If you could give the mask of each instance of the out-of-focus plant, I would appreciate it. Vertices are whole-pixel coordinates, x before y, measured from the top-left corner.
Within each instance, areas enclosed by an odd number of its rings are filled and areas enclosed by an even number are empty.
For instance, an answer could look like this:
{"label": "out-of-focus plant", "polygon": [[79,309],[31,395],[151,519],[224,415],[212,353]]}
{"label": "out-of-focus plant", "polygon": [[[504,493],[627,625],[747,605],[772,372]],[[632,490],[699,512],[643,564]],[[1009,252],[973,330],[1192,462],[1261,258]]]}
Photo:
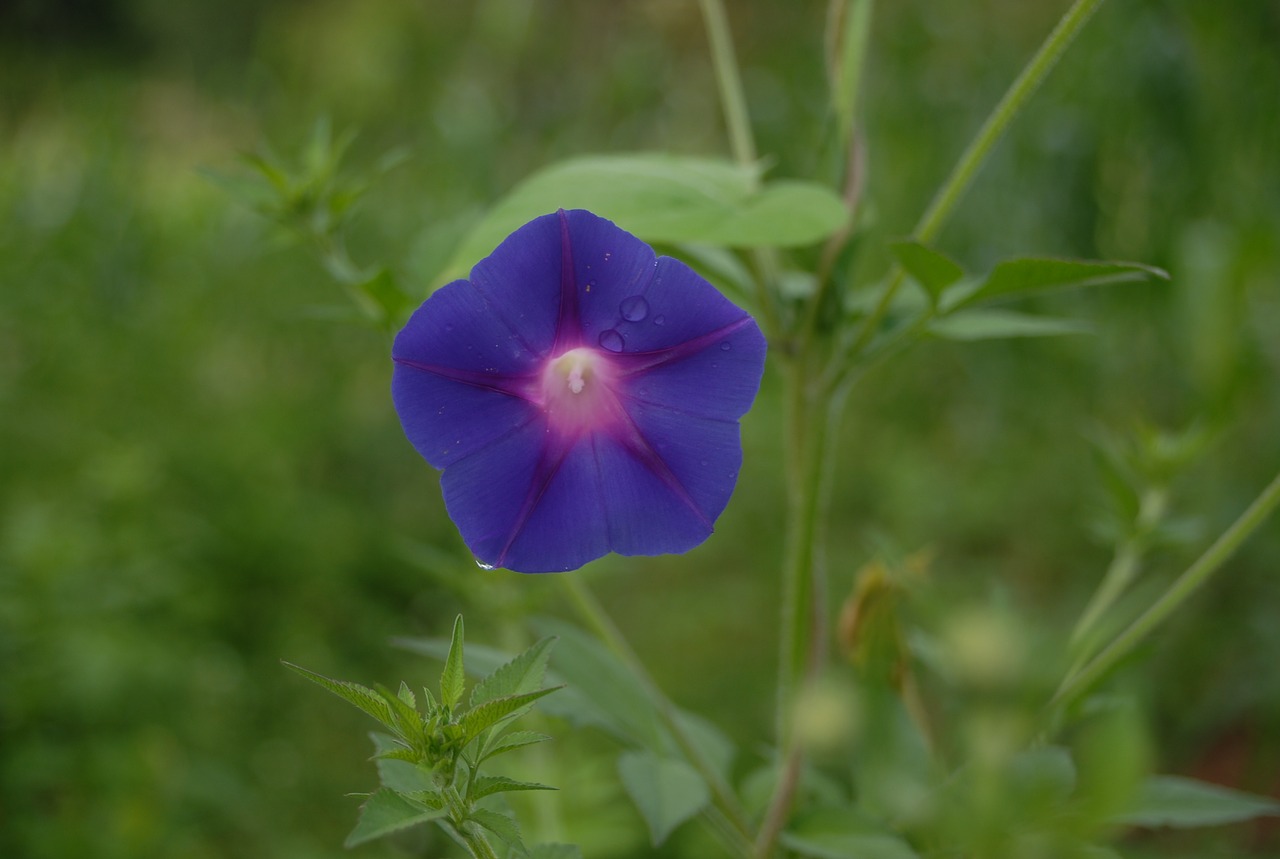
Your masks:
{"label": "out-of-focus plant", "polygon": [[[784,388],[785,527],[775,732],[769,753],[752,767],[719,729],[677,707],[660,689],[603,608],[572,572],[560,579],[588,631],[542,617],[529,620],[534,630],[561,638],[550,668],[568,688],[544,708],[577,724],[598,727],[622,745],[617,773],[657,846],[686,821],[700,817],[726,854],[761,859],[784,854],[830,859],[972,856],[1108,857],[1117,833],[1127,826],[1203,826],[1280,813],[1272,800],[1184,778],[1151,776],[1147,737],[1134,703],[1103,680],[1202,585],[1280,504],[1280,477],[1181,575],[1142,610],[1123,603],[1151,546],[1188,533],[1170,519],[1175,477],[1199,451],[1197,433],[1104,444],[1118,513],[1109,529],[1115,557],[1071,634],[1059,637],[1005,605],[946,606],[925,555],[874,560],[860,572],[835,636],[829,635],[824,540],[838,426],[855,384],[868,369],[931,337],[963,342],[1087,333],[1086,322],[1036,313],[1028,300],[1046,291],[1167,279],[1164,272],[1138,262],[1028,258],[1002,261],[985,273],[971,274],[935,246],[938,235],[1001,137],[1102,2],[1076,0],[999,101],[908,236],[886,241],[873,230],[863,200],[869,157],[862,140],[860,87],[868,56],[873,0],[832,0],[827,21],[829,113],[839,168],[835,183],[772,177],[756,149],[722,2],[701,0],[732,158],[699,158],[666,154],[586,155],[550,165],[518,185],[477,223],[431,286],[462,283],[531,276],[533,259],[556,270],[551,313],[578,326],[569,353],[548,352],[554,371],[488,367],[502,343],[476,342],[478,354],[409,359],[417,371],[550,410],[587,389],[591,372],[613,380],[627,343],[619,330],[597,332],[574,314],[594,283],[575,266],[573,229],[563,214],[560,244],[510,244],[472,270],[507,237],[557,210],[588,209],[649,243],[670,249],[756,316]],[[407,641],[406,647],[447,660],[441,699],[419,714],[410,696],[377,693],[310,675],[392,728],[398,739],[381,744],[384,788],[366,804],[357,841],[435,819],[480,857],[489,845],[468,840],[477,825],[502,836],[496,816],[474,805],[476,772],[494,741],[483,703],[460,716],[460,626],[452,647],[440,640]],[[397,286],[356,270],[342,251],[341,228],[356,194],[336,179],[341,151],[324,132],[313,143],[299,173],[263,156],[250,161],[266,181],[264,211],[308,238],[367,319],[387,331],[396,329],[410,304]],[[525,501],[513,511],[521,528],[555,488],[570,446],[547,449],[509,477]],[[615,439],[631,439],[630,455],[673,488],[686,476],[651,451],[629,399],[601,405]],[[386,765],[412,761],[425,786],[407,792],[387,782]],[[635,477],[605,466],[597,447],[594,476],[605,499]],[[464,402],[432,393],[409,405],[417,422]],[[559,500],[555,534],[574,539],[573,517],[600,513]],[[495,669],[506,657],[486,650],[471,670]],[[631,313],[622,305],[623,320],[661,325],[661,314]],[[490,307],[518,341],[528,330],[503,319],[506,307]],[[892,262],[887,271],[864,264],[872,249]],[[501,565],[519,529],[490,558]],[[448,454],[414,438],[427,459]],[[833,637],[847,661],[829,665]],[[488,481],[507,480],[500,470],[485,469]],[[543,396],[552,382],[572,392]],[[518,839],[505,839],[513,854],[525,853]]]}

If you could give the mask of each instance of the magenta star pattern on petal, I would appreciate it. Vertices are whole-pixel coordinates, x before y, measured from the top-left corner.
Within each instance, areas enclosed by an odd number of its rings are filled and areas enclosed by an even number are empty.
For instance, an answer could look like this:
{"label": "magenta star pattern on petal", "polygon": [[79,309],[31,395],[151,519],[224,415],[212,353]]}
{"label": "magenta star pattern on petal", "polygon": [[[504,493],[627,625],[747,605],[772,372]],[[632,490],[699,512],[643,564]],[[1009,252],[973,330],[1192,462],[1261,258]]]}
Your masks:
{"label": "magenta star pattern on petal", "polygon": [[590,211],[559,211],[523,225],[473,268],[470,278],[441,287],[420,306],[394,341],[393,399],[408,439],[431,465],[441,470],[446,509],[480,564],[526,572],[567,571],[610,553],[645,555],[685,552],[705,541],[734,489],[742,459],[738,420],[751,406],[762,377],[766,343],[754,320],[684,263],[656,254],[640,240]]}

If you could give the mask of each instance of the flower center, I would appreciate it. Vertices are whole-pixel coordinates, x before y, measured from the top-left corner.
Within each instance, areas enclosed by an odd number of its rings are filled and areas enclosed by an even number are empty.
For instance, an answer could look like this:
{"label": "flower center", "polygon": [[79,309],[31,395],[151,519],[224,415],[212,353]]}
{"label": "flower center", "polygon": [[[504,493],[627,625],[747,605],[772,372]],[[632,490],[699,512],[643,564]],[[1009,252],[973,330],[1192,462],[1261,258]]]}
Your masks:
{"label": "flower center", "polygon": [[552,426],[563,431],[579,431],[600,428],[609,422],[615,414],[616,400],[611,389],[613,374],[608,359],[598,351],[587,347],[580,347],[568,351],[548,362],[543,372],[541,390],[541,404],[548,413]]}

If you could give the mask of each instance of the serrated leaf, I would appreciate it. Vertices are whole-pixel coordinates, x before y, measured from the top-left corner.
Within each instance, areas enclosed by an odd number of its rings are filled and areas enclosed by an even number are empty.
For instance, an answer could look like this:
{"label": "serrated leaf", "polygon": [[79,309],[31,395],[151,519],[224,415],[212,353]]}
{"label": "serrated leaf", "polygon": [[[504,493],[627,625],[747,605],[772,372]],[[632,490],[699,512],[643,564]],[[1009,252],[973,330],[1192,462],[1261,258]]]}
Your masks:
{"label": "serrated leaf", "polygon": [[1130,262],[1034,258],[1008,260],[997,265],[975,289],[954,299],[949,294],[943,304],[946,309],[1037,291],[1138,282],[1154,278],[1166,280],[1170,277],[1163,270],[1143,264]]}
{"label": "serrated leaf", "polygon": [[471,820],[475,823],[491,832],[522,855],[526,855],[528,851],[523,842],[519,827],[513,819],[490,809],[478,808],[471,811]]}
{"label": "serrated leaf", "polygon": [[957,312],[931,321],[928,326],[929,333],[940,338],[962,341],[1055,336],[1091,333],[1092,329],[1088,324],[1075,320],[1039,316],[1004,310],[980,310],[976,309]]}
{"label": "serrated leaf", "polygon": [[676,827],[701,811],[710,802],[710,790],[698,772],[682,760],[662,758],[647,752],[630,752],[619,757],[618,770],[624,787],[648,825],[654,847],[661,845]]}
{"label": "serrated leaf", "polygon": [[435,785],[429,772],[419,766],[411,750],[405,748],[389,735],[374,732],[370,734],[376,750],[375,759],[381,786],[409,795],[417,791],[427,791],[435,789]]}
{"label": "serrated leaf", "polygon": [[375,690],[347,681],[335,680],[288,662],[282,662],[285,666],[337,695],[374,718],[393,731],[397,730],[389,705]]}
{"label": "serrated leaf", "polygon": [[542,685],[550,650],[555,641],[555,637],[545,637],[477,683],[471,692],[470,705],[474,708],[488,701],[507,696],[538,690]]}
{"label": "serrated leaf", "polygon": [[876,822],[864,817],[854,810],[841,808],[837,809],[819,809],[798,816],[780,837],[781,844],[793,852],[816,859],[918,859],[918,855],[904,839]]}
{"label": "serrated leaf", "polygon": [[521,731],[508,734],[491,742],[483,752],[480,760],[482,761],[510,751],[550,740],[550,736],[534,732]]}
{"label": "serrated leaf", "polygon": [[412,709],[416,711],[416,696],[406,683],[402,680],[397,694],[398,698]]}
{"label": "serrated leaf", "polygon": [[464,660],[464,632],[462,615],[458,615],[453,626],[452,637],[440,683],[442,705],[452,711],[456,710],[461,701],[465,683]]}
{"label": "serrated leaf", "polygon": [[1273,799],[1185,777],[1175,776],[1154,776],[1147,779],[1141,787],[1135,808],[1112,818],[1114,823],[1137,826],[1190,828],[1240,822],[1262,816],[1280,816],[1280,804]]}
{"label": "serrated leaf", "polygon": [[[377,691],[386,701],[395,723],[395,731],[402,737],[412,742],[420,741],[422,730],[422,719],[421,715],[414,706],[408,703],[399,694],[394,694],[382,686],[378,686]],[[402,690],[406,688],[402,682]]]}
{"label": "serrated leaf", "polygon": [[372,794],[361,808],[360,819],[356,826],[346,839],[345,846],[350,847],[444,816],[445,811],[426,808],[409,800],[395,791],[384,788]]}
{"label": "serrated leaf", "polygon": [[964,277],[964,270],[947,256],[914,240],[904,240],[889,243],[888,249],[910,277],[926,290],[932,302],[936,305],[946,289]]}
{"label": "serrated leaf", "polygon": [[501,776],[475,776],[470,791],[471,799],[479,799],[493,794],[506,792],[540,790],[557,790],[557,788],[547,785],[538,783],[521,781]]}
{"label": "serrated leaf", "polygon": [[551,687],[536,691],[503,697],[489,701],[469,711],[462,717],[460,722],[466,742],[472,741],[484,731],[505,719],[511,718],[520,713],[538,699],[555,691],[561,687]]}

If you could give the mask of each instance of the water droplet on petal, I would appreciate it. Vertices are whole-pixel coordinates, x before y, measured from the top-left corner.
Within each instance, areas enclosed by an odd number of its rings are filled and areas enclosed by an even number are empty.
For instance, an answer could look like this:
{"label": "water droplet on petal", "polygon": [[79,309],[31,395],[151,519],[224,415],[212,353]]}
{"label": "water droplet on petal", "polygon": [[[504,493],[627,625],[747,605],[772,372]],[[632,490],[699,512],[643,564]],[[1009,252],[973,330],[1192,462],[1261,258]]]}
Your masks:
{"label": "water droplet on petal", "polygon": [[653,323],[655,325],[660,326],[664,325],[665,321],[665,317],[663,315],[659,315],[654,318]]}
{"label": "water droplet on petal", "polygon": [[605,252],[603,256],[604,261],[608,262],[611,258],[611,253],[609,252]]}
{"label": "water droplet on petal", "polygon": [[491,570],[495,569],[495,567],[482,561],[478,558],[475,558],[475,562],[478,567],[483,570]]}
{"label": "water droplet on petal", "polygon": [[720,343],[720,349],[727,352],[731,350],[731,344],[727,341]]}
{"label": "water droplet on petal", "polygon": [[634,295],[623,300],[620,306],[620,312],[624,320],[631,322],[639,322],[644,320],[647,316],[649,311],[649,307],[645,297],[638,295]]}
{"label": "water droplet on petal", "polygon": [[624,346],[624,341],[622,335],[617,331],[612,328],[601,333],[598,339],[599,345],[608,351],[617,353],[622,351]]}

